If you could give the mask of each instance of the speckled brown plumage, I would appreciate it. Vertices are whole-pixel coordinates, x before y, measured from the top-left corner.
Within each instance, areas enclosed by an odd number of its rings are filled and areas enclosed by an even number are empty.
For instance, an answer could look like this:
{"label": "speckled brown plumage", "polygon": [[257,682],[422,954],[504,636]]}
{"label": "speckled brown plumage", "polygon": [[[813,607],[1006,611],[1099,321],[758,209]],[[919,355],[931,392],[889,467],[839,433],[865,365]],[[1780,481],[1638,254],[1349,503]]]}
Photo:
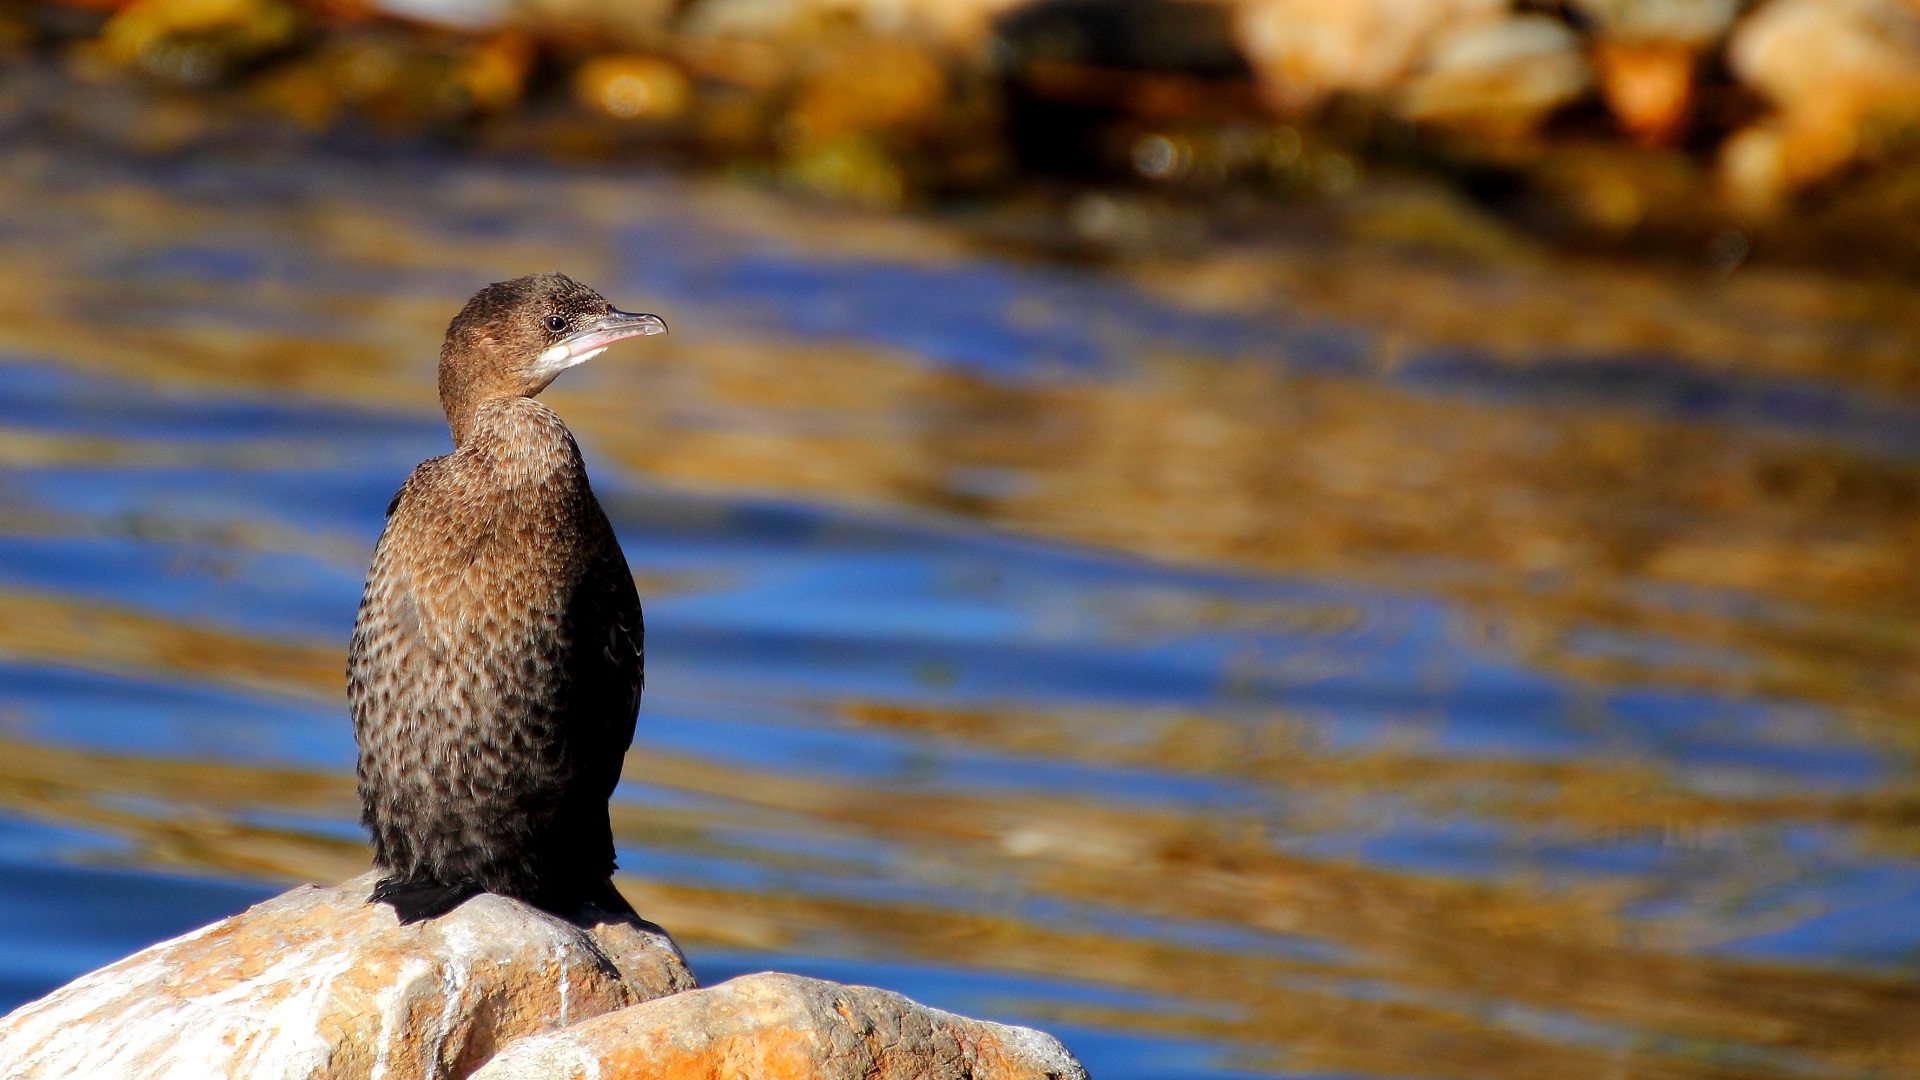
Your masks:
{"label": "speckled brown plumage", "polygon": [[532,399],[561,369],[596,354],[610,339],[665,330],[657,318],[615,312],[596,293],[552,273],[494,285],[476,296],[451,324],[441,359],[441,396],[457,448],[418,466],[393,500],[363,593],[349,654],[349,697],[359,755],[359,790],[377,864],[390,874],[373,898],[392,903],[404,919],[429,917],[484,889],[564,912],[586,903],[627,911],[609,882],[615,861],[606,806],[633,734],[642,681],[642,622],[633,580],[568,429],[555,413]]}

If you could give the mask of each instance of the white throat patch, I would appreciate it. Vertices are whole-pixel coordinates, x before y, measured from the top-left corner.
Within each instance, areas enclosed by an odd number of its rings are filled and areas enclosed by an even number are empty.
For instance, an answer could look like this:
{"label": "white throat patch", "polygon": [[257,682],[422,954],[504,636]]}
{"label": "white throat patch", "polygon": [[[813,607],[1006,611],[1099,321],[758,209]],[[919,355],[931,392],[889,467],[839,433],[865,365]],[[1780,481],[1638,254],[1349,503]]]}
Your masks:
{"label": "white throat patch", "polygon": [[593,347],[576,354],[566,342],[550,346],[537,357],[533,366],[533,374],[537,379],[549,381],[565,370],[590,360],[605,351],[606,346]]}

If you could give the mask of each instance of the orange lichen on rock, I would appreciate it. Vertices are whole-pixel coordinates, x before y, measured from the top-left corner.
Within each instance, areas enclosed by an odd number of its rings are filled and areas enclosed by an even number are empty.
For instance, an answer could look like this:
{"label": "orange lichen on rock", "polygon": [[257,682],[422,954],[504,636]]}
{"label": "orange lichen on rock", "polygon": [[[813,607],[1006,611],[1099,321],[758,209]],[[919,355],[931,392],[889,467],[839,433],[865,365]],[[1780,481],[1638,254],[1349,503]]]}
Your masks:
{"label": "orange lichen on rock", "polygon": [[644,1077],[650,1080],[1064,1080],[1085,1080],[1086,1072],[1055,1039],[1035,1030],[974,1020],[926,1007],[891,992],[776,973],[760,973],[611,1013],[558,1032],[517,1042],[473,1075],[475,1080],[585,1080],[590,1077]]}

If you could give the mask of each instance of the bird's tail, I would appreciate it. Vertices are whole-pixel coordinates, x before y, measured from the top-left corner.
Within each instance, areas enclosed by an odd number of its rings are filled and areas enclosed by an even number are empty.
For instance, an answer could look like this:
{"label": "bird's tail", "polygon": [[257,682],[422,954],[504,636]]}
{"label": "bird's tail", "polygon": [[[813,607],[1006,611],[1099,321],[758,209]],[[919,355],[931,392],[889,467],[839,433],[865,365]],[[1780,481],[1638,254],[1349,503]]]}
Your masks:
{"label": "bird's tail", "polygon": [[638,913],[617,889],[610,878],[588,888],[580,900],[582,904],[615,916],[629,916],[635,919],[639,918]]}

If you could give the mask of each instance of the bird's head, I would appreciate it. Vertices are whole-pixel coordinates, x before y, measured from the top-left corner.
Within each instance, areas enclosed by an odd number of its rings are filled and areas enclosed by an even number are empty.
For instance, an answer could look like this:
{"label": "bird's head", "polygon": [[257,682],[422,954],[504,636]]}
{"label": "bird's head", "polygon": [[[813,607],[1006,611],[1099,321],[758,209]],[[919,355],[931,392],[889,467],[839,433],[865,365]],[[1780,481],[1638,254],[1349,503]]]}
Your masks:
{"label": "bird's head", "polygon": [[620,312],[594,291],[560,272],[544,272],[489,285],[470,299],[448,326],[439,364],[439,392],[457,443],[474,409],[483,401],[503,397],[533,397],[546,388],[560,373],[598,355],[614,342],[627,338],[667,333],[667,326],[657,315]]}

